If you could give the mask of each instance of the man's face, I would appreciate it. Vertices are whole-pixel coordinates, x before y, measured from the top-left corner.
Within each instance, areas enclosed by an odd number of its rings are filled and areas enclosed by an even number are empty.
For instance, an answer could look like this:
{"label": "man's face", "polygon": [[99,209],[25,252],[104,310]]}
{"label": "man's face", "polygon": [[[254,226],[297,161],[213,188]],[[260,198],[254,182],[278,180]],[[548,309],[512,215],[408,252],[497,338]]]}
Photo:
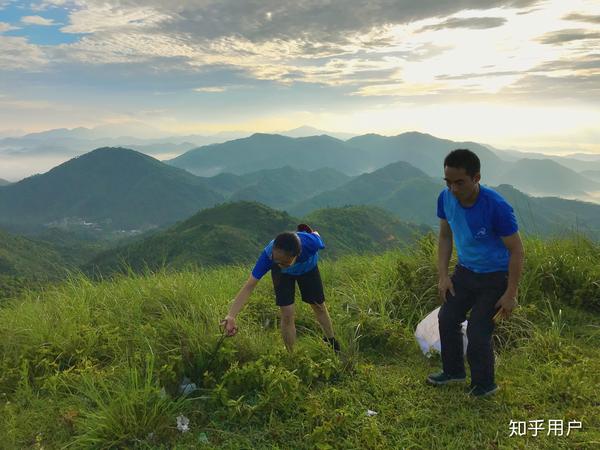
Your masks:
{"label": "man's face", "polygon": [[272,255],[274,263],[278,265],[279,267],[284,268],[290,267],[296,260],[296,256],[291,256],[285,252],[278,249],[273,249]]}
{"label": "man's face", "polygon": [[444,169],[444,179],[448,188],[449,188],[451,192],[459,201],[463,201],[471,199],[476,192],[478,182],[480,181],[480,174],[478,173],[473,177],[467,174],[465,168],[455,168],[446,166]]}

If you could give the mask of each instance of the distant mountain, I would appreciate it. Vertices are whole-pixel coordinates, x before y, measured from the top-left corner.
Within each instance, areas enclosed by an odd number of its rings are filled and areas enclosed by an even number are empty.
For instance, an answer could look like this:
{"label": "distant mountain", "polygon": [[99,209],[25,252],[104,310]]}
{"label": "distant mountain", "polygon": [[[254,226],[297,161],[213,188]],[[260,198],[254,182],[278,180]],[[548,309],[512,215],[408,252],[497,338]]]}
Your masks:
{"label": "distant mountain", "polygon": [[587,192],[591,192],[600,191],[600,183],[590,179],[549,159],[522,159],[511,164],[510,168],[506,169],[498,178],[505,184],[513,185],[519,189],[534,195],[556,195],[583,194]]}
{"label": "distant mountain", "polygon": [[437,138],[428,134],[413,132],[409,132],[396,136],[388,137],[375,134],[368,134],[350,139],[346,143],[350,146],[362,149],[369,157],[370,170],[379,168],[396,161],[404,161],[421,170],[430,176],[443,178],[443,160],[450,151],[459,148],[467,148],[477,153],[484,167],[493,167],[497,169],[504,166],[505,162],[485,146],[472,142],[458,142]]}
{"label": "distant mountain", "polygon": [[239,175],[266,169],[273,169],[285,166],[292,166],[297,169],[312,170],[328,167],[333,168],[347,174],[358,174],[365,158],[360,150],[346,146],[343,141],[327,136],[317,136],[301,138],[291,138],[279,135],[261,134],[254,134],[247,138],[207,146],[192,150],[176,158],[164,162],[201,176],[212,176],[224,172],[228,172]]}
{"label": "distant mountain", "polygon": [[145,228],[172,223],[187,217],[199,209],[209,207],[223,200],[222,196],[208,188],[203,181],[185,171],[167,165],[146,155],[131,150],[119,148],[101,148],[62,164],[46,173],[28,178],[16,183],[0,188],[0,223],[25,225],[67,221],[77,221],[94,226],[98,224],[105,228],[120,229]]}
{"label": "distant mountain", "polygon": [[472,142],[456,142],[437,138],[423,133],[411,132],[392,137],[388,137],[372,134],[352,138],[345,142],[328,136],[314,136],[306,138],[291,138],[279,135],[255,134],[247,138],[216,145],[207,146],[192,150],[176,158],[165,162],[203,176],[211,176],[225,172],[241,174],[264,169],[278,168],[287,165],[300,169],[311,170],[327,167],[336,169],[348,175],[356,175],[372,171],[398,161],[405,161],[429,175],[439,177],[443,176],[443,160],[447,153],[456,148],[469,148],[478,153],[484,165],[499,170],[509,165],[486,147]]}
{"label": "distant mountain", "polygon": [[574,153],[566,155],[567,158],[572,158],[584,161],[593,161],[600,162],[600,154],[596,153]]}
{"label": "distant mountain", "polygon": [[315,136],[326,135],[342,140],[346,140],[356,136],[356,134],[340,132],[334,132],[321,130],[313,127],[307,126],[302,126],[291,130],[283,131],[276,133],[278,134],[294,138],[303,137]]}
{"label": "distant mountain", "polygon": [[3,186],[11,184],[12,183],[4,179],[0,178],[0,186]]}
{"label": "distant mountain", "polygon": [[[225,204],[202,211],[187,220],[142,241],[104,253],[86,265],[85,270],[108,274],[127,266],[137,271],[147,268],[155,269],[164,266],[176,268],[188,265],[212,266],[226,264],[252,264],[266,244],[280,232],[294,229],[301,220],[254,202],[238,202]],[[323,236],[327,249],[322,253],[326,257],[333,257],[352,252],[371,252],[380,251],[409,243],[428,229],[403,223],[384,211],[369,207],[354,207],[318,211],[302,220],[310,223]]]}
{"label": "distant mountain", "polygon": [[[240,201],[244,200],[258,202],[277,209],[288,209],[297,202],[327,190],[336,188],[349,181],[352,178],[333,169],[325,168],[310,171],[296,169],[288,166],[282,168],[265,170],[239,176],[239,180],[232,184],[237,188],[227,198],[231,201]],[[213,178],[207,178],[207,185],[217,191],[217,187],[213,188]],[[217,175],[218,180],[222,182],[222,177]]]}
{"label": "distant mountain", "polygon": [[556,162],[561,165],[574,171],[579,172],[586,170],[600,170],[600,155],[579,153],[575,153],[564,156],[559,156],[547,153],[526,152],[514,150],[502,150],[487,146],[491,149],[502,159],[508,161],[513,162],[525,159],[549,159]]}
{"label": "distant mountain", "polygon": [[585,170],[580,172],[580,174],[592,180],[594,180],[600,182],[600,170]]}
{"label": "distant mountain", "polygon": [[582,233],[596,240],[600,239],[600,205],[593,203],[570,200],[554,197],[531,197],[508,185],[500,185],[494,189],[502,194],[513,207],[522,230],[527,233],[541,236],[562,235],[573,233]]}

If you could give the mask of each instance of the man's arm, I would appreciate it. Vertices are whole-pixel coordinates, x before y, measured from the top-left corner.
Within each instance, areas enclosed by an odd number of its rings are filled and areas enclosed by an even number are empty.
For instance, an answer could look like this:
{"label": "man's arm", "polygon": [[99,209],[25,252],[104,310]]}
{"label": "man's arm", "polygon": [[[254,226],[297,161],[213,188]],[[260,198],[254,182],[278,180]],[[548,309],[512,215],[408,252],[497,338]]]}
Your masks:
{"label": "man's arm", "polygon": [[259,281],[251,274],[248,279],[238,293],[230,306],[228,314],[221,323],[225,326],[225,330],[228,335],[232,336],[236,334],[237,330],[235,319],[249,298]]}
{"label": "man's arm", "polygon": [[449,271],[449,264],[451,257],[453,246],[453,235],[450,227],[446,219],[440,219],[440,224],[438,244],[438,276],[439,274],[438,290],[441,301],[445,302],[448,289],[454,297],[455,294],[453,285],[448,273]]}
{"label": "man's arm", "polygon": [[522,274],[524,258],[524,250],[521,238],[518,232],[509,236],[501,238],[504,244],[508,250],[510,255],[508,271],[508,281],[506,291],[496,304],[496,308],[500,308],[499,314],[504,318],[508,318],[517,304],[518,285]]}

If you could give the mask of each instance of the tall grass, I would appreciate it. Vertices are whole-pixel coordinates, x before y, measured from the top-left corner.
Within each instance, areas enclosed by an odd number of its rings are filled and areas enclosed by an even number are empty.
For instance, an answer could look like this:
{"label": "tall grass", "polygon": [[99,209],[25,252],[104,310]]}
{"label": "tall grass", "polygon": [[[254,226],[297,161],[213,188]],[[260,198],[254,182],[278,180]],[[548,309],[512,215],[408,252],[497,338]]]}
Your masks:
{"label": "tall grass", "polygon": [[[352,256],[321,264],[327,302],[343,352],[338,356],[324,343],[310,308],[297,301],[298,346],[292,355],[285,352],[278,330],[279,321],[269,280],[262,281],[239,319],[240,333],[234,338],[223,338],[218,324],[248,273],[249,267],[123,275],[111,280],[93,281],[76,274],[63,284],[25,293],[0,308],[0,440],[5,448],[494,448],[592,448],[600,442],[600,397],[598,391],[600,369],[597,283],[600,273],[598,247],[580,238],[551,241],[526,240],[527,261],[519,296],[521,306],[510,320],[501,322],[496,333],[498,377],[503,391],[490,401],[474,401],[457,388],[433,389],[423,383],[426,374],[439,368],[439,360],[423,358],[412,336],[417,323],[437,305],[436,240],[428,235],[412,250],[375,255]],[[568,436],[509,437],[509,420],[557,419],[581,420],[584,428]],[[190,424],[188,432],[177,430],[177,416],[186,416]],[[197,389],[183,396],[180,384],[187,377]],[[367,409],[376,410],[378,415],[367,417]]]}

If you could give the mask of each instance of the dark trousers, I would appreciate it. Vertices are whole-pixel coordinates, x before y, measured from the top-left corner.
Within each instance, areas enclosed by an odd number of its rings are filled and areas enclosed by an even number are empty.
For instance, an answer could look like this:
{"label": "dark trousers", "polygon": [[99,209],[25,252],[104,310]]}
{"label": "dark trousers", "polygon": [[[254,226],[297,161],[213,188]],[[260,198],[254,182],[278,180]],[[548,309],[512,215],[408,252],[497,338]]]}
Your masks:
{"label": "dark trousers", "polygon": [[444,372],[450,375],[461,376],[465,374],[463,342],[461,330],[461,324],[466,318],[467,312],[471,310],[467,328],[467,358],[471,371],[471,384],[486,387],[491,386],[494,382],[494,356],[492,335],[494,328],[493,316],[496,312],[495,304],[505,292],[507,286],[508,272],[476,273],[459,265],[457,265],[451,278],[454,286],[455,296],[447,292],[446,301],[442,306],[439,313],[439,327],[441,343],[441,353]]}

